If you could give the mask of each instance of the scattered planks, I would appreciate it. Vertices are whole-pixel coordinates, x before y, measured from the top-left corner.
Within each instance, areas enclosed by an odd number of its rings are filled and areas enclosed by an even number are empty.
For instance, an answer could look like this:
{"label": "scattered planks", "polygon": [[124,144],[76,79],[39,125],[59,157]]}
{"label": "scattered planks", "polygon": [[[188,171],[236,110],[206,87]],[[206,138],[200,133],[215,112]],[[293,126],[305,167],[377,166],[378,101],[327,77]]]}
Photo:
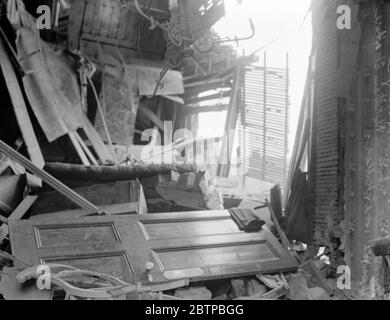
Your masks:
{"label": "scattered planks", "polygon": [[[36,215],[31,216],[29,220],[34,221],[52,221],[58,219],[74,219],[91,216],[89,213],[84,210],[80,209],[75,209],[73,210],[68,210],[64,211],[52,212]],[[138,214],[140,209],[140,206],[138,202],[129,202],[129,203],[109,205],[103,205],[98,207],[105,213],[105,216],[113,216],[117,215],[119,216],[123,215]]]}
{"label": "scattered planks", "polygon": [[87,118],[88,117],[84,116],[83,121],[83,128],[86,135],[88,139],[91,143],[96,153],[103,164],[108,162],[113,164],[116,163],[116,159],[114,155],[110,152],[109,148],[105,144],[100,136],[94,127]]}
{"label": "scattered planks", "polygon": [[231,91],[230,102],[228,110],[227,120],[225,126],[225,136],[221,150],[221,155],[220,159],[224,162],[218,165],[217,176],[228,177],[230,170],[230,159],[233,152],[234,136],[231,135],[233,129],[235,133],[237,126],[237,120],[239,112],[239,104],[240,106],[239,98],[241,86],[241,67],[237,67],[235,71],[233,87]]}
{"label": "scattered planks", "polygon": [[101,214],[100,210],[94,205],[76,193],[54,177],[43,170],[36,166],[29,160],[13,149],[1,140],[0,141],[0,151],[13,160],[21,164],[25,169],[34,174],[40,178],[49,185],[61,193],[69,199],[90,213],[94,214],[95,213]]}
{"label": "scattered planks", "polygon": [[140,103],[139,111],[143,113],[151,122],[161,130],[164,131],[164,123],[157,114],[156,114],[145,105],[146,104]]}
{"label": "scattered planks", "polygon": [[69,134],[68,132],[68,137],[69,137],[80,159],[83,164],[88,166],[91,164],[83,149],[80,144],[78,139],[77,138],[75,133],[74,132],[70,132]]}
{"label": "scattered planks", "polygon": [[0,64],[14,109],[15,114],[25,143],[32,162],[39,168],[43,168],[45,162],[30,118],[29,116],[27,107],[15,72],[2,40],[0,37]]}
{"label": "scattered planks", "polygon": [[293,248],[292,244],[291,243],[283,230],[280,225],[276,215],[275,214],[272,207],[268,201],[269,200],[266,200],[266,204],[269,210],[276,229],[279,235],[283,245],[285,249],[289,251],[294,257],[297,261],[298,261],[302,260],[300,258]]}
{"label": "scattered planks", "polygon": [[77,140],[85,154],[91,163],[93,165],[97,166],[99,165],[97,160],[88,147],[85,142],[77,132],[74,133],[74,134]]}
{"label": "scattered planks", "polygon": [[8,218],[6,221],[1,219],[3,223],[3,224],[0,228],[0,243],[2,243],[6,237],[8,237],[9,232],[8,227],[7,225],[9,221],[16,221],[22,219],[24,216],[34,203],[37,200],[38,196],[27,196],[12,213]]}
{"label": "scattered planks", "polygon": [[[22,90],[20,86],[14,69],[2,39],[0,37],[0,64],[13,106],[18,123],[31,160],[38,168],[43,168],[45,161],[34,130],[23,95]],[[108,162],[115,162],[115,155],[111,155],[103,141],[86,117],[83,120],[83,127],[87,137],[91,142],[102,163]],[[77,132],[70,132],[68,135],[72,142],[78,155],[83,164],[88,165],[98,165],[97,161],[86,147],[83,140],[78,136]],[[31,182],[39,184],[39,181],[33,181]]]}
{"label": "scattered planks", "polygon": [[13,175],[11,176],[0,176],[0,212],[7,216],[12,213],[12,212],[16,207],[23,199],[23,195],[26,185],[26,175]]}
{"label": "scattered planks", "polygon": [[[127,210],[128,213],[135,213],[142,214],[147,213],[145,199],[142,186],[137,179],[130,181],[123,181],[98,184],[76,188],[72,188],[76,193],[98,206],[121,204],[123,205],[123,210]],[[66,211],[78,209],[78,206],[57,191],[42,192],[31,209],[31,214],[32,216],[62,211]]]}

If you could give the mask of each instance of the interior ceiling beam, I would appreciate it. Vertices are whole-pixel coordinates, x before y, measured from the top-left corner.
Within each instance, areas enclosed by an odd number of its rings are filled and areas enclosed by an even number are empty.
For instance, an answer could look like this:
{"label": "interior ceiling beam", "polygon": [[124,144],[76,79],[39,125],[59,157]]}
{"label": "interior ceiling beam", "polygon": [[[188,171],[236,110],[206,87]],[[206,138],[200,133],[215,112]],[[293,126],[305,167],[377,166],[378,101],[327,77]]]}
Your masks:
{"label": "interior ceiling beam", "polygon": [[[86,42],[93,43],[97,45],[100,43],[100,45],[107,46],[116,47],[122,49],[135,51],[139,50],[135,47],[133,47],[129,46],[128,42],[122,41],[118,43],[118,40],[113,39],[109,38],[101,37],[89,34],[84,33],[81,38],[81,42]],[[158,56],[161,56],[161,53],[144,50],[143,49],[143,53],[146,54]]]}
{"label": "interior ceiling beam", "polygon": [[[157,14],[162,15],[168,17],[170,14],[170,12],[165,10],[159,9],[152,6],[152,7],[149,8],[148,12]],[[132,11],[137,12],[138,12],[135,5],[133,0],[125,0],[122,2],[126,3],[127,6],[131,7]]]}
{"label": "interior ceiling beam", "polygon": [[206,101],[219,99],[226,98],[230,97],[231,91],[232,90],[226,90],[226,91],[222,93],[218,93],[209,95],[202,97],[190,97],[192,98],[188,99],[188,102],[193,103],[197,103]]}
{"label": "interior ceiling beam", "polygon": [[189,114],[195,114],[211,112],[220,112],[225,111],[228,109],[228,105],[226,104],[224,105],[209,106],[201,107],[187,107],[183,108],[185,113],[188,115]]}

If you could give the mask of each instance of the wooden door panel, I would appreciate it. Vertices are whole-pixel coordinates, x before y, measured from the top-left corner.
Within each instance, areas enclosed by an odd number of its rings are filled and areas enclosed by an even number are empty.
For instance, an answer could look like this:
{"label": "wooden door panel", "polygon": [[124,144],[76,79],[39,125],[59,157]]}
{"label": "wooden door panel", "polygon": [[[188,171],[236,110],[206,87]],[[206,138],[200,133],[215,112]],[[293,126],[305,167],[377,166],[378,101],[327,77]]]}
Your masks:
{"label": "wooden door panel", "polygon": [[71,255],[67,257],[68,256],[58,257],[60,256],[44,257],[40,260],[42,264],[52,263],[68,265],[82,270],[86,270],[104,273],[117,277],[125,281],[131,282],[134,281],[135,277],[130,260],[125,252],[109,252],[111,253],[95,254],[86,254],[78,256],[77,258]]}
{"label": "wooden door panel", "polygon": [[165,270],[184,269],[193,268],[191,267],[203,268],[228,265],[240,263],[244,264],[263,261],[274,261],[279,259],[270,249],[266,242],[261,243],[249,243],[238,245],[226,245],[219,247],[208,246],[197,248],[185,248],[173,250],[156,250],[155,253],[161,265]]}
{"label": "wooden door panel", "polygon": [[194,281],[253,274],[257,273],[295,270],[298,264],[267,229],[256,233],[244,233],[239,230],[227,211],[195,212],[121,216],[87,217],[73,219],[70,224],[69,219],[54,218],[55,223],[47,219],[10,222],[10,233],[13,255],[31,265],[46,263],[56,263],[67,264],[82,269],[107,273],[131,282],[137,281],[145,282],[145,262],[153,262],[155,266],[151,273],[154,282],[162,282],[176,279],[189,278]]}
{"label": "wooden door panel", "polygon": [[242,233],[227,211],[223,210],[224,211],[200,211],[181,213],[157,214],[145,215],[139,219],[139,225],[144,235],[147,240],[160,240],[176,238],[185,238],[190,237],[193,239],[200,237],[213,235],[226,234]]}
{"label": "wooden door panel", "polygon": [[107,224],[73,225],[75,224],[47,226],[36,226],[34,229],[38,248],[56,247],[61,246],[86,244],[103,243],[109,242],[120,243],[119,233],[112,222]]}
{"label": "wooden door panel", "polygon": [[[32,223],[28,221],[9,227],[13,230],[12,239],[12,249],[27,263],[33,265],[52,263],[66,264],[80,269],[106,273],[116,276],[126,281],[134,281],[135,277],[134,267],[126,249],[127,245],[123,239],[126,238],[126,227],[123,228],[123,224],[118,226],[112,219],[107,219],[105,216],[99,223],[94,218],[84,219],[82,218],[75,223],[69,223],[68,219],[61,221],[58,219],[57,223],[36,221]],[[120,233],[124,229],[123,236]]]}
{"label": "wooden door panel", "polygon": [[241,233],[238,227],[232,219],[228,218],[229,219],[224,219],[200,221],[167,222],[169,221],[161,222],[154,222],[150,221],[140,222],[140,226],[144,233],[146,239],[153,240],[164,239],[174,237],[178,238],[185,237],[192,237],[223,234]]}
{"label": "wooden door panel", "polygon": [[293,270],[297,267],[297,263],[282,247],[272,234],[267,230],[263,230],[262,232],[249,234],[245,233],[218,235],[199,237],[195,239],[191,237],[149,241],[149,247],[153,252],[159,267],[165,278],[174,279],[178,279],[185,278],[189,276],[194,280],[209,279],[230,276],[240,276],[264,272],[279,272]]}

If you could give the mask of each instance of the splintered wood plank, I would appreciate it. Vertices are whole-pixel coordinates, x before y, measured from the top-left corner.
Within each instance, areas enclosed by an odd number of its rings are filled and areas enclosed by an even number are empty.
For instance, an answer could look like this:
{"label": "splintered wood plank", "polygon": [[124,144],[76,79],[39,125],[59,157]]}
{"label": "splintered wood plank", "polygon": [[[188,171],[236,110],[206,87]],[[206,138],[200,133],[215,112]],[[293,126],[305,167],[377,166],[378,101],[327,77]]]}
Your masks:
{"label": "splintered wood plank", "polygon": [[83,165],[90,166],[91,164],[88,159],[82,148],[77,139],[74,132],[69,132],[68,135]]}
{"label": "splintered wood plank", "polygon": [[227,118],[225,125],[225,132],[230,133],[223,140],[221,151],[221,157],[223,163],[218,164],[217,175],[224,177],[228,177],[230,169],[230,162],[233,150],[233,141],[231,141],[234,137],[229,136],[232,131],[236,132],[237,126],[237,120],[239,109],[239,101],[238,101],[241,85],[240,86],[241,76],[240,78],[241,69],[238,67],[236,71],[235,71],[233,87],[230,98],[229,107]]}
{"label": "splintered wood plank", "polygon": [[[142,187],[138,181],[124,181],[123,182],[119,182],[93,185],[84,187],[74,188],[73,190],[78,194],[98,206],[117,204],[123,204],[133,202],[137,202],[141,200],[141,189]],[[56,191],[51,191],[40,194],[38,199],[31,210],[31,215],[37,215],[45,213],[78,209],[78,206]]]}
{"label": "splintered wood plank", "polygon": [[[12,213],[8,218],[7,224],[10,221],[16,221],[22,219],[24,216],[34,203],[37,200],[38,196],[27,196]],[[8,226],[4,223],[0,228],[0,243],[7,237],[9,232],[8,230]]]}
{"label": "splintered wood plank", "polygon": [[164,124],[160,117],[147,107],[145,104],[141,103],[140,106],[139,111],[140,111],[152,122],[161,130],[164,131]]}
{"label": "splintered wood plank", "polygon": [[35,202],[38,198],[38,196],[34,195],[30,195],[23,199],[23,200],[19,205],[12,213],[8,219],[10,221],[16,221],[22,219],[27,212]]}
{"label": "splintered wood plank", "polygon": [[92,145],[100,160],[104,163],[108,161],[114,163],[115,163],[115,159],[113,155],[109,152],[108,146],[106,146],[96,130],[87,118],[85,117],[83,120],[83,126],[85,133]]}
{"label": "splintered wood plank", "polygon": [[0,63],[5,81],[13,106],[17,121],[18,121],[19,127],[22,133],[23,139],[27,147],[28,152],[32,162],[40,169],[44,167],[45,162],[33,127],[23,95],[15,72],[5,48],[3,40],[0,38]]}
{"label": "splintered wood plank", "polygon": [[77,132],[74,132],[75,136],[83,150],[90,161],[94,166],[98,166],[99,165],[96,159],[85,143],[84,141]]}
{"label": "splintered wood plank", "polygon": [[[88,212],[81,209],[71,210],[46,213],[30,217],[30,220],[35,221],[52,221],[58,219],[73,219],[85,217],[89,216]],[[137,214],[139,213],[140,204],[137,202],[129,202],[123,203],[110,205],[106,205],[100,206],[100,209],[108,216],[120,215]]]}
{"label": "splintered wood plank", "polygon": [[[89,213],[81,209],[76,209],[74,210],[70,210],[54,212],[46,213],[41,214],[30,217],[30,220],[37,221],[52,221],[58,219],[72,219],[89,216]],[[117,204],[111,205],[102,205],[98,207],[103,211],[106,215],[118,215],[139,214],[140,206],[139,202],[128,202],[126,203]]]}

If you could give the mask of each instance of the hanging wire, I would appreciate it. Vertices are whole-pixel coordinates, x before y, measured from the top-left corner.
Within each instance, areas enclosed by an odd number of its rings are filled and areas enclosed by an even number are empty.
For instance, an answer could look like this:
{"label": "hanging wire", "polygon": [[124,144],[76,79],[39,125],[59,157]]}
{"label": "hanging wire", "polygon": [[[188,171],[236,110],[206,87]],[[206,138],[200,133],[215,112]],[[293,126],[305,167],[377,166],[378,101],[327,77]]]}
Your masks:
{"label": "hanging wire", "polygon": [[[141,15],[139,22],[137,26],[137,48],[141,58],[142,60],[144,57],[143,52],[141,46],[141,29],[145,29],[146,25],[144,20]],[[155,1],[156,0],[151,0],[147,8],[143,9],[146,10],[143,12],[147,13],[149,12]]]}

